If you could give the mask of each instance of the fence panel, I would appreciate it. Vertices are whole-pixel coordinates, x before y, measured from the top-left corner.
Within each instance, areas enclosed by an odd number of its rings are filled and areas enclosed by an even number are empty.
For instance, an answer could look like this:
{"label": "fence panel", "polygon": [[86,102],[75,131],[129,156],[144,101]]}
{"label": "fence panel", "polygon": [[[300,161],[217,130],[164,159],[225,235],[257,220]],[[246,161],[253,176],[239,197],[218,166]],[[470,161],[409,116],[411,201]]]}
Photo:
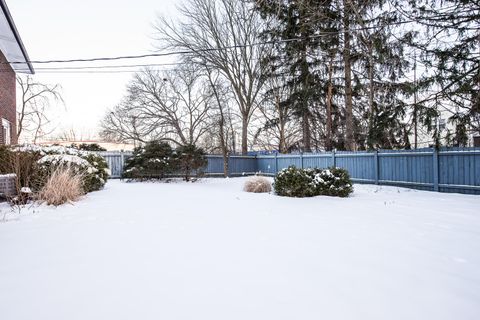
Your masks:
{"label": "fence panel", "polygon": [[378,154],[379,162],[379,183],[383,184],[411,186],[420,189],[429,190],[433,190],[434,177],[433,176],[434,158],[432,149],[425,149],[421,151],[383,151]]}
{"label": "fence panel", "polygon": [[211,155],[207,156],[208,163],[206,168],[205,171],[206,174],[219,175],[223,174],[224,173],[223,162],[223,157],[219,155]]}
{"label": "fence panel", "polygon": [[[242,156],[229,156],[229,175],[246,175],[258,172],[272,175],[282,169],[292,165],[302,168],[325,168],[333,165],[339,167],[347,169],[355,182],[374,183],[409,187],[419,189],[446,192],[457,192],[471,194],[480,194],[480,148],[444,148],[437,151],[429,148],[414,150],[381,150],[377,152],[330,152],[306,154]],[[99,152],[107,161],[113,178],[121,177],[125,160],[132,155],[127,152]],[[218,155],[207,155],[208,164],[205,170],[206,175],[223,175],[223,157]]]}
{"label": "fence panel", "polygon": [[304,154],[303,157],[303,164],[304,168],[325,168],[333,166],[333,162],[332,153],[325,153],[323,154]]}
{"label": "fence panel", "polygon": [[366,182],[375,183],[375,172],[374,153],[359,152],[357,153],[335,153],[335,166],[346,169],[350,174],[352,180],[359,182]]}
{"label": "fence panel", "polygon": [[110,170],[112,179],[113,178],[120,178],[122,175],[124,167],[125,161],[133,154],[130,152],[110,152],[106,151],[108,152],[98,152],[98,154],[102,156],[106,161]]}
{"label": "fence panel", "polygon": [[258,171],[256,157],[254,156],[229,156],[229,175],[250,175],[255,173]]}
{"label": "fence panel", "polygon": [[263,155],[261,156],[257,156],[257,168],[258,172],[264,173],[267,174],[274,174],[277,172],[276,163],[276,156],[268,155]]}
{"label": "fence panel", "polygon": [[302,167],[301,160],[301,155],[295,154],[291,155],[278,155],[277,158],[277,171],[279,171],[293,165],[300,168]]}
{"label": "fence panel", "polygon": [[480,186],[480,148],[459,149],[441,149],[439,152],[439,190],[443,192],[459,192],[471,194],[476,194],[480,193],[475,186]]}

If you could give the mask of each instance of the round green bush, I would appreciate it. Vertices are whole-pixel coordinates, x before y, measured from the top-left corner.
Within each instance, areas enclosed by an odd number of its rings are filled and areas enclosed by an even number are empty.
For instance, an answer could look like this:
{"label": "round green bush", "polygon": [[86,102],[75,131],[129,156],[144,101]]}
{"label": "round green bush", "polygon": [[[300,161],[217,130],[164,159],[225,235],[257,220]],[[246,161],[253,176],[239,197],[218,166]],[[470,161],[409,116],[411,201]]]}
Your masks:
{"label": "round green bush", "polygon": [[282,196],[295,197],[310,197],[315,195],[315,186],[312,182],[311,174],[305,170],[297,168],[295,166],[291,166],[278,172],[274,180],[274,185],[275,193]]}
{"label": "round green bush", "polygon": [[302,169],[291,166],[288,168],[284,169],[277,173],[274,182],[275,193],[281,196],[296,197],[310,197],[320,195],[346,197],[353,192],[353,187],[348,172],[344,169],[334,167],[326,169],[320,169],[316,168],[310,169]]}
{"label": "round green bush", "polygon": [[353,189],[350,177],[348,171],[344,169],[333,167],[327,169],[321,170],[313,175],[313,181],[316,187],[316,193],[320,195],[336,196],[341,197],[348,197],[353,191]]}

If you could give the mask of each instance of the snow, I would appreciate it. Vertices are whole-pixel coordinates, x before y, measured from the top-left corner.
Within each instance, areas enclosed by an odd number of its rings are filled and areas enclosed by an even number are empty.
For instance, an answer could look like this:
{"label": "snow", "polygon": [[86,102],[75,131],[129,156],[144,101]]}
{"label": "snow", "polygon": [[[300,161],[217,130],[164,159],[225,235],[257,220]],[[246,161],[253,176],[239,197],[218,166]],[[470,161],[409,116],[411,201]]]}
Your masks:
{"label": "snow", "polygon": [[87,156],[93,152],[91,152],[77,149],[69,147],[53,145],[51,146],[43,146],[31,144],[24,144],[15,147],[14,150],[21,152],[37,152],[42,155],[49,154],[60,154],[76,156]]}
{"label": "snow", "polygon": [[[0,223],[0,320],[42,319],[176,319],[241,320],[290,319],[366,319],[371,320],[480,319],[480,197],[409,190],[404,188],[355,185],[354,195],[347,199],[324,197],[298,199],[279,197],[272,194],[252,194],[241,191],[246,178],[208,179],[193,183],[128,183],[109,181],[104,190],[90,194],[78,203],[55,208],[36,206],[6,214],[7,222]],[[11,210],[5,205],[0,205],[0,210]]]}
{"label": "snow", "polygon": [[73,155],[61,154],[56,154],[52,155],[46,155],[41,158],[37,161],[40,164],[51,163],[56,165],[59,164],[67,164],[72,163],[82,167],[91,167],[90,163],[86,160],[81,158],[81,157]]}
{"label": "snow", "polygon": [[23,187],[20,189],[20,193],[24,193],[28,194],[32,193],[32,190],[28,187]]}

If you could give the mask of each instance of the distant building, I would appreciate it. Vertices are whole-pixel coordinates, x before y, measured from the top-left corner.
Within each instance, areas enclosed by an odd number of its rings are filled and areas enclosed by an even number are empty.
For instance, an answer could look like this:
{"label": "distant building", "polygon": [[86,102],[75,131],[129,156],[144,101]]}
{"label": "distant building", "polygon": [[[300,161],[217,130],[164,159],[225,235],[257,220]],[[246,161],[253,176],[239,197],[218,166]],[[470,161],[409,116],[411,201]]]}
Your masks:
{"label": "distant building", "polygon": [[473,143],[474,147],[480,147],[480,134],[476,134],[478,135],[474,135],[473,138]]}
{"label": "distant building", "polygon": [[[0,144],[13,144],[17,143],[16,126],[16,73],[34,74],[34,70],[27,53],[16,28],[12,17],[4,0],[0,0]],[[11,63],[13,62],[22,62],[20,63]]]}

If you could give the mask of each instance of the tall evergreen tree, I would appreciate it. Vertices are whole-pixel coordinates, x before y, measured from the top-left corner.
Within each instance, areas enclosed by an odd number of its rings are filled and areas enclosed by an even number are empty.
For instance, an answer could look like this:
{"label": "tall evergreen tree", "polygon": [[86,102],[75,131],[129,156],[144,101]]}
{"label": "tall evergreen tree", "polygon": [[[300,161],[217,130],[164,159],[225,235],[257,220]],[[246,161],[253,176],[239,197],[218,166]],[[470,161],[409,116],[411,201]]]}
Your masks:
{"label": "tall evergreen tree", "polygon": [[469,132],[480,133],[480,2],[463,0],[396,0],[392,1],[394,7],[409,23],[409,28],[423,31],[416,37],[411,39],[408,44],[420,53],[417,60],[428,71],[419,81],[419,86],[429,87],[429,94],[420,99],[419,103],[423,104],[432,110],[425,112],[424,123],[429,126],[434,136],[438,141],[438,133],[435,126],[430,125],[441,112],[450,114],[449,119],[456,127],[449,138],[450,142],[456,144],[466,144]]}
{"label": "tall evergreen tree", "polygon": [[282,1],[268,0],[256,0],[256,8],[265,16],[274,17],[277,22],[270,29],[265,30],[264,37],[270,41],[276,41],[276,53],[263,63],[270,65],[271,74],[267,76],[274,77],[280,73],[289,75],[286,85],[290,87],[292,94],[283,103],[294,109],[295,116],[299,118],[302,126],[302,151],[312,151],[312,128],[314,109],[320,106],[325,107],[324,101],[326,90],[325,82],[317,71],[325,52],[321,49],[326,48],[325,41],[332,41],[331,33],[324,37],[329,30],[328,24],[332,19],[332,1],[325,1],[303,0],[299,1],[287,0]]}
{"label": "tall evergreen tree", "polygon": [[411,33],[401,31],[396,27],[401,20],[397,13],[388,9],[384,0],[371,0],[359,2],[351,7],[356,28],[351,31],[357,54],[356,65],[357,96],[357,110],[362,115],[360,119],[367,123],[357,136],[357,146],[369,148],[398,148],[409,147],[409,127],[406,120],[408,109],[406,99],[412,95],[412,85],[406,77],[406,71],[410,71],[410,65],[405,55],[405,49],[401,42],[411,38]]}

